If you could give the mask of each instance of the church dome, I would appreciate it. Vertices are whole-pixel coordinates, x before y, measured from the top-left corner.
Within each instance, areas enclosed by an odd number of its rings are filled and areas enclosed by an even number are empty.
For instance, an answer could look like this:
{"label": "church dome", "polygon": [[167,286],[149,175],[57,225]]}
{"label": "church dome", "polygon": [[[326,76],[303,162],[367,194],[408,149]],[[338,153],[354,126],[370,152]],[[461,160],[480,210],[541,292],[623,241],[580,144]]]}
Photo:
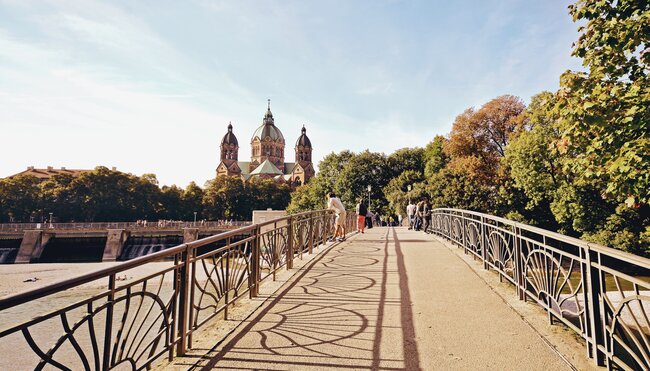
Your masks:
{"label": "church dome", "polygon": [[232,130],[234,128],[230,122],[228,126],[228,131],[221,141],[221,145],[228,145],[233,144],[238,147],[238,141]]}
{"label": "church dome", "polygon": [[273,116],[270,110],[270,100],[269,102],[269,106],[265,115],[263,119],[262,125],[256,129],[254,133],[251,142],[256,138],[263,140],[267,137],[274,141],[280,141],[284,142],[284,138],[280,130],[274,125],[274,121]]}
{"label": "church dome", "polygon": [[301,136],[298,139],[296,143],[296,147],[302,146],[303,147],[310,147],[311,149],[312,145],[310,140],[307,136],[306,133],[306,129],[303,124],[302,132]]}

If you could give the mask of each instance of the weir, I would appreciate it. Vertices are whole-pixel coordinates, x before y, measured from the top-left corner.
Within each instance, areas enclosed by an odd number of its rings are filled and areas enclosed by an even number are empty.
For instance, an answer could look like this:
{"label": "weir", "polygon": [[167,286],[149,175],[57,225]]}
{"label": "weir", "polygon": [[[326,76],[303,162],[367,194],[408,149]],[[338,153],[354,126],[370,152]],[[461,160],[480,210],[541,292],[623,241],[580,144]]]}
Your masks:
{"label": "weir", "polygon": [[[185,230],[196,230],[203,236],[213,235],[247,225],[251,222],[207,222],[202,223],[184,222],[175,222],[159,226],[145,227],[131,223],[102,223],[8,224],[0,225],[0,264],[25,263],[45,263],[123,261],[153,253],[187,242],[195,240],[196,236],[187,240]],[[38,225],[39,229],[29,229]]]}

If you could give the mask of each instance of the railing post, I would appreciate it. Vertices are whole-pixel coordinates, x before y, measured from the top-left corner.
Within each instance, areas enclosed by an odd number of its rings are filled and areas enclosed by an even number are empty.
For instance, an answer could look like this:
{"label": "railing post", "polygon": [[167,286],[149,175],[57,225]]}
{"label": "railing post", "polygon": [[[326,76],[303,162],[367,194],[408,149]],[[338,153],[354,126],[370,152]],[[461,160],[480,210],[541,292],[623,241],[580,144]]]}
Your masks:
{"label": "railing post", "polygon": [[311,215],[309,221],[309,253],[310,255],[313,253],[314,239],[314,220],[313,215]]}
{"label": "railing post", "polygon": [[481,225],[481,237],[480,235],[482,248],[481,251],[481,255],[483,262],[484,269],[489,270],[488,257],[487,251],[488,247],[488,243],[487,238],[485,234],[485,220],[483,216],[480,217]]}
{"label": "railing post", "polygon": [[250,295],[252,298],[259,296],[259,288],[258,290],[260,271],[259,261],[260,253],[260,228],[259,226],[253,230],[255,237],[252,241],[251,255],[250,262],[249,284],[250,290]]}
{"label": "railing post", "polygon": [[513,226],[514,231],[513,236],[514,242],[515,272],[515,281],[517,284],[517,288],[519,300],[523,300],[525,295],[525,279],[523,269],[523,260],[521,248],[520,232],[519,228],[515,222]]}
{"label": "railing post", "polygon": [[231,253],[230,244],[231,246],[231,239],[229,236],[226,240],[226,246],[228,247],[225,252],[226,258],[226,264],[224,282],[225,287],[224,290],[225,307],[224,308],[224,320],[228,319],[229,294],[229,279],[230,273],[229,273]]}
{"label": "railing post", "polygon": [[[603,317],[604,309],[602,300],[600,298],[602,294],[602,277],[599,269],[593,266],[589,244],[581,248],[585,261],[586,284],[583,290],[586,296],[587,310],[586,310],[588,330],[587,337],[587,350],[589,355],[597,365],[604,365],[605,359],[603,352],[598,350],[598,345],[605,345],[604,336]],[[585,275],[583,272],[583,281]]]}
{"label": "railing post", "polygon": [[287,270],[293,268],[293,249],[294,251],[293,244],[293,216],[290,216],[288,220],[287,231],[288,231],[288,235],[286,257]]}
{"label": "railing post", "polygon": [[111,274],[109,277],[109,281],[108,286],[109,292],[107,298],[107,306],[105,323],[104,344],[104,349],[102,367],[103,370],[108,370],[111,368],[110,361],[112,338],[112,334],[113,314],[114,310],[115,288],[115,274]]}
{"label": "railing post", "polygon": [[187,334],[188,330],[190,298],[189,297],[190,267],[189,263],[191,259],[190,248],[186,243],[186,248],[181,257],[180,279],[179,286],[180,293],[179,306],[179,314],[178,325],[180,342],[178,343],[177,354],[181,356],[185,354],[187,349],[188,338]]}
{"label": "railing post", "polygon": [[326,225],[327,219],[327,212],[322,212],[321,219],[321,237],[322,235],[321,241],[322,245],[325,245],[327,241],[327,223]]}

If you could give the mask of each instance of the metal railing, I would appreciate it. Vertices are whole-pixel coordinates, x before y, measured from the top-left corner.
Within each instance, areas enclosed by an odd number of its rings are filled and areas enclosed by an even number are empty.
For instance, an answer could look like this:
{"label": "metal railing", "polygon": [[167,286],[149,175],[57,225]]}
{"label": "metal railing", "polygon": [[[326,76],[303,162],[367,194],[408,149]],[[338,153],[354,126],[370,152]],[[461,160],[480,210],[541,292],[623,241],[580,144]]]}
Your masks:
{"label": "metal railing", "polygon": [[[148,368],[158,360],[184,354],[192,346],[192,338],[196,331],[219,315],[227,319],[229,306],[241,298],[257,296],[262,282],[284,268],[291,269],[294,261],[326,241],[333,231],[334,216],[331,212],[320,210],[293,215],[233,230],[128,261],[121,264],[30,291],[0,299],[0,369],[9,369],[18,362],[23,369],[39,369],[46,368],[100,370],[125,367],[137,370]],[[351,212],[346,221],[348,231],[353,231],[354,216]]]}
{"label": "metal railing", "polygon": [[20,232],[26,230],[30,230],[41,229],[46,230],[50,229],[55,230],[94,230],[118,229],[137,230],[153,230],[176,229],[189,228],[212,229],[220,228],[225,229],[232,229],[244,226],[250,225],[251,221],[228,221],[224,220],[214,221],[199,221],[195,222],[191,221],[176,221],[163,220],[159,221],[133,222],[91,222],[83,223],[79,222],[71,223],[51,223],[47,222],[39,223],[0,223],[0,232]]}
{"label": "metal railing", "polygon": [[501,280],[505,279],[513,285],[521,300],[531,300],[546,310],[550,322],[559,321],[572,329],[586,340],[588,356],[609,368],[636,369],[650,369],[650,260],[642,257],[494,216],[464,210],[450,209],[435,209],[432,214],[432,228],[435,233],[451,241],[482,262],[485,269],[496,270]]}

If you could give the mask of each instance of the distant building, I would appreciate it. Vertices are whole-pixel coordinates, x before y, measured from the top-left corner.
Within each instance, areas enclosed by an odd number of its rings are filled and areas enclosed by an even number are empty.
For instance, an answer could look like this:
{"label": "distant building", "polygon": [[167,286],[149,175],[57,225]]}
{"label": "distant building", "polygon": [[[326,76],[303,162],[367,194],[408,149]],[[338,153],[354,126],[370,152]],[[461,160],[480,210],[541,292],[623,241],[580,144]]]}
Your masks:
{"label": "distant building", "polygon": [[[33,176],[41,180],[47,180],[56,175],[62,174],[66,174],[71,175],[75,177],[81,174],[91,172],[95,169],[68,169],[65,167],[63,167],[56,169],[54,167],[50,166],[44,169],[38,169],[33,166],[29,166],[26,170],[6,177],[6,179],[11,179],[20,176]],[[113,171],[117,171],[116,166],[111,169]]]}
{"label": "distant building", "polygon": [[280,130],[275,125],[273,116],[270,110],[270,101],[261,126],[256,129],[251,140],[251,162],[237,160],[239,147],[237,139],[233,132],[233,124],[228,124],[228,131],[222,139],[220,147],[221,151],[220,162],[216,170],[217,176],[240,176],[244,181],[256,177],[263,179],[272,179],[278,182],[283,182],[293,186],[303,184],[315,175],[312,159],[312,145],[306,134],[306,129],[304,125],[295,146],[295,162],[285,162],[285,140]]}

